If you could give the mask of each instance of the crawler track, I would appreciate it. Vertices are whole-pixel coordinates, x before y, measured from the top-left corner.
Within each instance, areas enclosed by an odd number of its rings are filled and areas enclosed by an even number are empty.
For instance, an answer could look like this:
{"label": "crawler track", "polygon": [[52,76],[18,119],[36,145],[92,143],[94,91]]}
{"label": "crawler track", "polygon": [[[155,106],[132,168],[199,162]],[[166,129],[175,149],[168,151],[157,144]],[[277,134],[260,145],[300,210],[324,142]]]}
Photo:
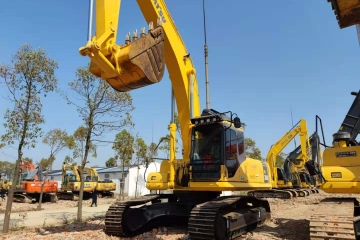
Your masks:
{"label": "crawler track", "polygon": [[[146,221],[142,220],[152,214],[150,209],[162,205],[160,217],[165,213],[171,218],[180,216],[174,210],[179,207],[184,209],[183,217],[186,217],[188,225],[188,231],[191,239],[231,239],[247,231],[251,231],[268,219],[270,215],[270,207],[267,201],[245,196],[226,196],[217,198],[197,205],[190,203],[178,202],[174,201],[174,195],[168,195],[162,194],[158,195],[146,195],[136,199],[122,202],[117,202],[109,207],[105,217],[105,231],[106,235],[119,236],[134,235],[139,234],[141,228],[149,226],[154,222]],[[158,204],[162,198],[168,198],[168,203],[162,203]],[[151,205],[139,206],[151,202]],[[136,222],[132,215],[136,215]],[[145,206],[149,207],[147,213]],[[133,209],[137,209],[135,214]],[[157,224],[162,224],[163,223],[155,222]],[[228,222],[231,217],[232,221]],[[151,219],[156,221],[156,218]]]}
{"label": "crawler track", "polygon": [[[255,229],[259,225],[260,225],[270,218],[270,208],[267,201],[256,199],[252,197],[240,196],[229,196],[225,197],[222,197],[200,204],[193,208],[188,223],[188,231],[190,239],[198,240],[203,239],[209,240],[226,239],[233,239],[248,231]],[[252,206],[248,206],[249,202]]]}
{"label": "crawler track", "polygon": [[310,239],[312,240],[325,239],[323,240],[336,239],[347,239],[352,240],[356,239],[355,235],[354,224],[354,207],[355,199],[349,198],[327,198],[322,200],[318,206],[313,210],[315,211],[309,219],[310,223]]}
{"label": "crawler track", "polygon": [[122,202],[117,202],[109,207],[108,211],[106,212],[105,221],[105,230],[104,230],[106,234],[114,236],[120,236],[124,235],[124,233],[122,223],[122,215],[125,210],[131,206],[140,205],[157,199],[161,196],[159,195],[146,195],[139,198]]}

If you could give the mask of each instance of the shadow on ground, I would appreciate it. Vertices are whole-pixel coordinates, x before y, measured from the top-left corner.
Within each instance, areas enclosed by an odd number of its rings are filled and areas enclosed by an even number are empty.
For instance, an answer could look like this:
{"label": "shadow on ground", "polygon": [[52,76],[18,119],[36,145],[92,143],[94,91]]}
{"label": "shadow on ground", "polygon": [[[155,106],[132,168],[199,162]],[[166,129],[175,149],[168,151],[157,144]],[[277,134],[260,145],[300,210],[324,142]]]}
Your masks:
{"label": "shadow on ground", "polygon": [[298,220],[282,218],[276,218],[271,220],[271,222],[259,227],[252,232],[258,233],[265,237],[274,238],[286,239],[291,240],[309,240],[310,238],[309,225],[309,221],[302,219]]}

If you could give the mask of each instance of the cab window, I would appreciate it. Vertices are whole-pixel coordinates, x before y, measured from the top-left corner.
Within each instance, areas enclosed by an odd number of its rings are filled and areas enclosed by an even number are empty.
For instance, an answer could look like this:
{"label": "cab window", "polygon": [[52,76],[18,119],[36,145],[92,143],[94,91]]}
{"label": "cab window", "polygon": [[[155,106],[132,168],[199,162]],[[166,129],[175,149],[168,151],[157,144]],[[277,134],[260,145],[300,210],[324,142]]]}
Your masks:
{"label": "cab window", "polygon": [[225,142],[226,164],[225,162],[228,172],[228,177],[230,178],[234,176],[238,167],[237,152],[237,140],[236,131],[235,131],[231,129],[227,129],[226,131]]}

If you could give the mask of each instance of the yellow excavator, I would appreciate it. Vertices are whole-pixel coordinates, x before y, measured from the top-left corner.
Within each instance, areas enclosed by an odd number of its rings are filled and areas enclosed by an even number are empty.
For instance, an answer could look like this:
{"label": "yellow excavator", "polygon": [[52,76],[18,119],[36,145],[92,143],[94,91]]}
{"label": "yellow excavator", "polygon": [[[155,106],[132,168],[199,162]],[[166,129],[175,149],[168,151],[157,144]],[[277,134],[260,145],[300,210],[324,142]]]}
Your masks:
{"label": "yellow excavator", "polygon": [[8,191],[8,190],[12,184],[12,182],[5,179],[6,178],[1,177],[0,180],[0,187],[4,189],[6,189],[6,194]]}
{"label": "yellow excavator", "polygon": [[[313,140],[316,133],[313,133],[310,137],[308,141],[306,141],[306,144],[311,144],[306,146],[307,151],[304,153],[302,150],[301,144],[295,148],[292,152],[290,152],[286,158],[286,160],[284,163],[284,167],[285,172],[291,172],[290,168],[295,169],[298,173],[300,178],[301,188],[308,188],[310,191],[310,193],[318,193],[318,190],[316,188],[318,184],[317,177],[318,176],[311,176],[305,166],[305,163],[311,159],[312,155],[312,145],[316,143]],[[314,154],[321,154],[321,151],[317,152],[319,153],[314,152]],[[318,149],[320,148],[315,148],[315,152]]]}
{"label": "yellow excavator", "polygon": [[[298,174],[296,169],[292,169],[290,175],[292,176],[287,176],[282,168],[276,167],[276,160],[279,153],[298,135],[300,139],[301,144],[301,148],[305,153],[307,150],[306,146],[309,146],[308,139],[308,131],[306,122],[304,119],[300,119],[300,121],[277,141],[274,145],[272,145],[266,157],[266,161],[270,167],[272,177],[271,181],[272,185],[272,189],[268,190],[254,190],[248,191],[248,196],[253,196],[259,198],[275,198],[290,199],[297,196],[304,197],[309,195],[308,191],[300,188],[301,187],[299,174]],[[299,165],[305,165],[305,163],[300,162]]]}
{"label": "yellow excavator", "polygon": [[[92,7],[90,7],[89,35],[87,44],[79,49],[80,54],[91,58],[89,71],[106,81],[117,91],[124,92],[161,82],[166,64],[172,86],[171,122],[169,126],[170,134],[170,158],[162,162],[159,172],[148,173],[146,187],[150,190],[171,190],[172,194],[153,194],[122,202],[117,202],[108,209],[105,220],[105,232],[110,235],[132,235],[154,227],[174,223],[178,225],[182,222],[187,223],[190,239],[232,239],[264,223],[271,213],[268,201],[249,196],[227,196],[219,197],[222,191],[232,191],[271,188],[271,174],[267,163],[246,157],[244,142],[244,129],[239,117],[234,112],[219,112],[210,108],[207,93],[207,106],[201,113],[198,92],[198,85],[194,65],[168,10],[163,0],[136,0],[149,26],[148,34],[143,27],[139,34],[135,30],[132,37],[127,33],[124,45],[116,45],[120,0],[97,0],[95,5],[96,19],[96,35],[91,38],[92,14]],[[184,159],[175,159],[175,148],[176,126],[174,119],[175,99],[177,106],[183,145]],[[205,43],[205,65],[207,70],[207,47]]]}
{"label": "yellow excavator", "polygon": [[[80,169],[76,166],[71,165],[67,165],[63,162],[62,171],[62,180],[61,189],[57,193],[58,199],[70,200],[74,200],[74,201],[78,200],[79,196],[81,179],[80,176]],[[83,199],[89,199],[93,190],[95,186],[99,197],[108,196],[113,196],[113,192],[111,192],[116,190],[116,184],[111,181],[112,180],[106,181],[101,181],[96,169],[92,168],[85,167],[84,170],[85,181],[84,184],[84,194]],[[67,171],[71,171],[73,173],[68,175]]]}
{"label": "yellow excavator", "polygon": [[[312,175],[322,175],[322,181],[321,188],[325,193],[360,194],[360,181],[358,180],[360,175],[360,161],[358,151],[360,152],[360,146],[356,139],[360,130],[360,91],[358,92],[352,92],[351,94],[356,96],[338,131],[333,134],[332,146],[326,146],[322,125],[322,121],[319,116],[316,116],[316,132],[320,128],[322,132],[322,141],[321,145],[325,146],[323,154],[323,161],[321,164],[319,159],[314,158],[307,163],[309,171]],[[314,210],[310,219],[310,237],[315,239],[327,239],[330,237],[336,239],[360,239],[360,214],[359,201],[354,197],[346,198],[335,197],[323,199],[320,203]],[[317,141],[321,141],[318,137]]]}

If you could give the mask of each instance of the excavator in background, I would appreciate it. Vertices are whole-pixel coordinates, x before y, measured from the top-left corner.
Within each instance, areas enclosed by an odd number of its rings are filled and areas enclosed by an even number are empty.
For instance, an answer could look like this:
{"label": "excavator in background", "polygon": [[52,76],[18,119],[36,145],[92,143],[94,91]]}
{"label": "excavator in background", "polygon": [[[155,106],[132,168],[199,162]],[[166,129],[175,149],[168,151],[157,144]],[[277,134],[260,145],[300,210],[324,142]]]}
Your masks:
{"label": "excavator in background", "polygon": [[[27,171],[26,176],[24,174],[19,188],[14,192],[13,201],[15,202],[30,203],[39,201],[41,192],[41,186],[44,181],[44,176],[42,171],[41,164],[36,167],[31,163],[28,162],[27,164],[32,169]],[[43,202],[49,201],[47,202],[56,202],[57,200],[56,194],[58,186],[57,187],[57,182],[46,180],[43,189]]]}
{"label": "excavator in background", "polygon": [[[321,147],[318,141],[313,140],[318,138],[317,134],[316,132],[311,135],[309,139],[306,143],[310,143],[310,146],[306,146],[307,151],[304,154],[302,151],[301,145],[297,146],[292,152],[290,152],[286,158],[286,159],[290,160],[284,163],[284,169],[289,169],[291,165],[295,166],[299,172],[301,183],[301,188],[310,188],[313,193],[315,192],[318,193],[317,189],[321,183],[321,178],[318,176],[311,176],[305,166],[307,161],[311,160],[312,154],[312,148],[314,150],[314,154],[317,154],[319,159],[322,159]],[[313,145],[315,144],[319,145],[314,148]]]}
{"label": "excavator in background", "polygon": [[[271,146],[266,158],[266,161],[270,168],[272,178],[271,181],[272,185],[272,189],[268,190],[254,190],[248,191],[248,196],[253,196],[257,198],[275,198],[290,199],[297,196],[304,197],[309,195],[310,193],[304,189],[301,189],[301,185],[300,176],[295,167],[291,166],[289,170],[290,174],[287,175],[283,169],[276,166],[277,157],[280,152],[299,134],[301,145],[300,145],[303,152],[307,152],[307,146],[309,146],[309,141],[307,125],[305,119],[300,119],[300,121],[284,135],[275,144]],[[305,166],[305,161],[299,162],[299,166]]]}
{"label": "excavator in background", "polygon": [[12,184],[12,182],[5,179],[6,178],[1,177],[0,180],[0,187],[4,189],[6,189],[6,194],[8,191],[8,190]]}
{"label": "excavator in background", "polygon": [[31,161],[25,160],[20,160],[20,170],[16,185],[16,189],[19,190],[21,189],[21,185],[22,181],[26,178],[29,172],[29,171],[37,169],[35,168],[37,167],[30,162]]}
{"label": "excavator in background", "polygon": [[[57,193],[57,197],[60,199],[77,201],[79,198],[81,180],[80,176],[80,170],[77,166],[67,165],[64,161],[62,168],[62,182],[60,190]],[[112,180],[101,181],[96,169],[92,168],[84,167],[84,178],[85,176],[84,185],[84,194],[83,199],[87,199],[91,198],[91,194],[95,186],[98,192],[98,197],[109,196],[113,196],[113,192],[111,192],[116,190],[116,184],[112,182]],[[67,171],[71,171],[73,173],[68,175]]]}
{"label": "excavator in background", "polygon": [[[271,189],[271,175],[268,163],[246,157],[244,142],[244,125],[233,111],[219,112],[210,108],[207,92],[207,106],[201,113],[195,69],[189,53],[163,0],[136,0],[149,26],[148,35],[143,27],[140,34],[135,30],[132,37],[127,33],[124,45],[116,45],[120,0],[97,0],[95,5],[96,21],[96,35],[91,38],[92,14],[92,7],[90,7],[89,36],[86,46],[79,49],[80,55],[90,57],[90,72],[106,81],[115,91],[124,92],[161,82],[166,65],[172,85],[171,120],[169,127],[170,133],[170,159],[162,161],[160,171],[148,174],[146,186],[149,190],[171,190],[172,194],[149,194],[129,201],[117,202],[109,207],[105,220],[105,232],[110,235],[130,235],[137,234],[150,228],[166,225],[187,223],[188,231],[190,239],[232,239],[259,226],[270,216],[270,207],[268,201],[249,196],[227,196],[219,197],[222,191],[233,191],[257,189]],[[175,99],[177,106],[184,153],[184,159],[175,159],[176,124],[174,123]],[[205,67],[207,70],[207,47],[205,43]]]}

